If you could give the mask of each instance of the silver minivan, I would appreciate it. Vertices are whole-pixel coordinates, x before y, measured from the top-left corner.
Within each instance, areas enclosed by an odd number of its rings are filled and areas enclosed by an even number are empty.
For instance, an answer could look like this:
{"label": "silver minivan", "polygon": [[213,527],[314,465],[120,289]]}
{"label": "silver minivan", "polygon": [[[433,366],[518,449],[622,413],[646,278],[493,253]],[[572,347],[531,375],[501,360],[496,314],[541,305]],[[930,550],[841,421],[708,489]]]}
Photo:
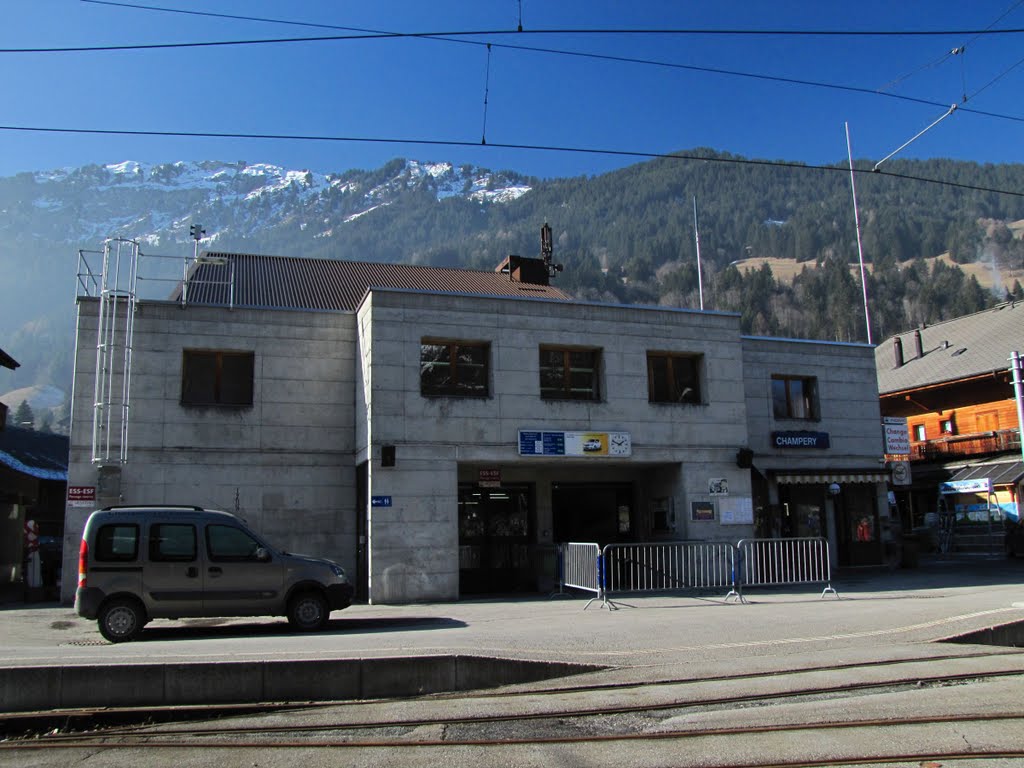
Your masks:
{"label": "silver minivan", "polygon": [[97,619],[100,632],[112,643],[135,639],[149,620],[159,618],[254,616],[286,616],[293,628],[305,632],[324,628],[331,612],[349,607],[354,590],[341,567],[333,561],[288,553],[272,547],[233,513],[194,507],[166,506],[121,506],[98,509],[88,517],[81,541],[75,610],[83,618]]}

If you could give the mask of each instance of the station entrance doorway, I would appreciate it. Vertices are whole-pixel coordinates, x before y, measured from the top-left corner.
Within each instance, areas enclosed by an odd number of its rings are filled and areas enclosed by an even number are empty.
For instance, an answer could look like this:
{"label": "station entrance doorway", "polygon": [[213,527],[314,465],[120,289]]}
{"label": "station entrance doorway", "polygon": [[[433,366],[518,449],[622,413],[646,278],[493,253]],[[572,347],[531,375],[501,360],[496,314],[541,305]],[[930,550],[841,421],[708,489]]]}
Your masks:
{"label": "station entrance doorway", "polygon": [[553,536],[555,542],[594,542],[602,545],[631,539],[636,524],[633,512],[633,483],[552,483]]}
{"label": "station entrance doorway", "polygon": [[531,544],[535,520],[534,495],[532,485],[504,485],[498,489],[460,483],[458,504],[459,516],[459,540],[460,594],[494,594],[529,591],[536,591],[536,579],[531,561]]}

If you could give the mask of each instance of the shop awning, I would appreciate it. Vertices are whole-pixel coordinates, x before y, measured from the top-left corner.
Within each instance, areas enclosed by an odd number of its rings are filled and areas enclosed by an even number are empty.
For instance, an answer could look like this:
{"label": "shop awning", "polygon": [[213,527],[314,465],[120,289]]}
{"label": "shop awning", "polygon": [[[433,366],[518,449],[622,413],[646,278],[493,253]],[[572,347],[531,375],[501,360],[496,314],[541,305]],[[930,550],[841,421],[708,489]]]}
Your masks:
{"label": "shop awning", "polygon": [[1011,485],[1020,481],[1024,475],[1024,461],[1004,461],[998,462],[992,461],[964,467],[956,472],[950,481],[956,481],[990,479],[992,486]]}
{"label": "shop awning", "polygon": [[776,472],[775,476],[778,483],[782,484],[863,483],[872,483],[887,482],[890,478],[890,473],[876,470],[843,470],[840,471],[804,472],[798,473]]}

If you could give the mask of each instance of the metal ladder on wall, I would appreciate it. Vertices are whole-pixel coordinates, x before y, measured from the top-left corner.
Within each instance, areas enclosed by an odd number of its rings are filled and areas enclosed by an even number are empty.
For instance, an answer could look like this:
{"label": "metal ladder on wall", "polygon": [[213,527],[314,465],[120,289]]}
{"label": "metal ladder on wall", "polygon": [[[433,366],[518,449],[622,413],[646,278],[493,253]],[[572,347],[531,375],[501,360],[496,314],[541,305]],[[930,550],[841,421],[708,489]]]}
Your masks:
{"label": "metal ladder on wall", "polygon": [[[92,438],[92,462],[96,465],[124,465],[127,459],[134,321],[137,299],[139,243],[133,240],[115,238],[104,241],[101,272],[97,275],[90,274],[99,296]],[[80,251],[80,265],[84,255]],[[80,266],[80,286],[82,281]]]}

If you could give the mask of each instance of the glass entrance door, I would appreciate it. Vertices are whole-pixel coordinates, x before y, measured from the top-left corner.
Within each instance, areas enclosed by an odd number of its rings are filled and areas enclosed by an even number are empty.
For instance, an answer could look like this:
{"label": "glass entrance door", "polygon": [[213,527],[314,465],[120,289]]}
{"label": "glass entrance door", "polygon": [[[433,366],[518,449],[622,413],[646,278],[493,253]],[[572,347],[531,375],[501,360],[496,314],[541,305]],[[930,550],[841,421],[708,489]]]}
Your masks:
{"label": "glass entrance door", "polygon": [[460,594],[503,593],[536,590],[535,576],[531,564],[530,551],[533,512],[531,488],[527,486],[504,486],[500,488],[485,488],[467,485],[459,487],[459,528]]}

